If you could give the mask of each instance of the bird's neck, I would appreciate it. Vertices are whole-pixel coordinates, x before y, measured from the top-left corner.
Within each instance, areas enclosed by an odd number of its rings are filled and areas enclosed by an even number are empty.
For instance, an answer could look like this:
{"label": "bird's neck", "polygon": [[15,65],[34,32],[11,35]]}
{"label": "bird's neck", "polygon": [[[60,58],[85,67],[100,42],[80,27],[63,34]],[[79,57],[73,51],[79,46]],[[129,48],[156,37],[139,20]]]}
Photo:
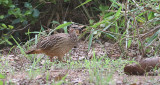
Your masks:
{"label": "bird's neck", "polygon": [[75,33],[71,33],[69,34],[72,40],[76,42],[77,40],[77,35]]}

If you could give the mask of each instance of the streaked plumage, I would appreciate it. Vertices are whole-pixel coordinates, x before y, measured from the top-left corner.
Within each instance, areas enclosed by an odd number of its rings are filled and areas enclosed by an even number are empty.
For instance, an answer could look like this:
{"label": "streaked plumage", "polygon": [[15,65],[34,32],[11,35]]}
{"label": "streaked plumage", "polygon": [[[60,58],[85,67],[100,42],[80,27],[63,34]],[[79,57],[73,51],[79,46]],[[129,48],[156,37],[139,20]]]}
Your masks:
{"label": "streaked plumage", "polygon": [[77,45],[77,35],[75,29],[71,28],[69,30],[69,34],[65,33],[62,33],[54,34],[50,36],[40,39],[40,40],[37,44],[36,48],[32,50],[27,51],[26,54],[38,54],[43,53],[49,56],[50,57],[50,61],[52,61],[52,58],[55,56],[57,56],[59,61],[63,61],[63,56],[73,48],[73,47]]}

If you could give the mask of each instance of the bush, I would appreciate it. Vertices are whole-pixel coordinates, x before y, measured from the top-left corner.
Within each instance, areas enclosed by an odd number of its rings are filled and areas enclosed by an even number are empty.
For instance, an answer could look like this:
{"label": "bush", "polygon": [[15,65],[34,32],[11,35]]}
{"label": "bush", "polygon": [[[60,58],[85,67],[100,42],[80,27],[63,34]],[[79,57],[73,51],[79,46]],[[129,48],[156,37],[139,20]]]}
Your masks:
{"label": "bush", "polygon": [[[0,41],[0,45],[14,45],[8,40],[10,39],[12,34],[17,30],[20,30],[15,28],[18,27],[15,25],[19,24],[17,25],[22,25],[24,26],[28,24],[29,22],[34,23],[36,22],[37,18],[38,18],[40,13],[38,9],[34,8],[33,7],[29,2],[23,2],[24,4],[24,6],[20,6],[20,8],[18,7],[22,2],[20,1],[16,2],[18,1],[6,0],[1,0],[0,3],[1,6],[0,7],[3,11],[0,15],[0,22],[1,20],[0,27],[0,34],[1,32],[0,38],[1,36]],[[15,37],[19,37],[21,36],[17,36]]]}

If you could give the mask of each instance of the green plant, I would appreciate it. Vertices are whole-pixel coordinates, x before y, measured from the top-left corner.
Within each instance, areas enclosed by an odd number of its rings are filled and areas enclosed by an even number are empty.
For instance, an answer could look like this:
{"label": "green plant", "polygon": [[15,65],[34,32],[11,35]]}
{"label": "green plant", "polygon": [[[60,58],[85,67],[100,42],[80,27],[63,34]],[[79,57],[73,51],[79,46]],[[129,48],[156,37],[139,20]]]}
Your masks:
{"label": "green plant", "polygon": [[[6,79],[5,78],[5,76],[0,73],[0,79]],[[1,80],[0,81],[0,85],[3,85],[5,83]]]}
{"label": "green plant", "polygon": [[[18,30],[20,30],[16,28],[15,30],[15,25],[18,24],[22,23],[23,26],[28,24],[29,22],[31,23],[35,23],[37,19],[38,18],[40,13],[38,9],[34,8],[31,4],[32,3],[26,2],[24,3],[24,7],[23,9],[17,6],[19,5],[16,4],[15,6],[15,3],[18,3],[18,2],[10,0],[1,0],[0,3],[1,6],[0,7],[5,7],[1,10],[6,10],[4,11],[0,14],[0,22],[1,20],[0,26],[0,30],[1,34],[0,37],[1,37],[0,41],[0,45],[12,45],[14,44],[10,41],[11,37],[11,34],[15,33]],[[8,20],[6,19],[10,19],[10,21]],[[12,36],[16,36],[18,35],[14,35]]]}
{"label": "green plant", "polygon": [[[151,30],[152,28],[160,23],[159,21],[160,11],[160,5],[156,3],[158,1],[151,1],[147,0],[147,1],[142,0],[140,1],[131,0],[122,3],[117,0],[110,0],[111,5],[103,5],[107,3],[102,4],[102,1],[96,2],[96,0],[91,0],[94,1],[97,7],[91,7],[91,9],[95,9],[95,10],[89,13],[93,13],[96,10],[96,11],[100,11],[99,14],[99,21],[97,22],[91,22],[88,30],[90,30],[89,41],[89,49],[94,39],[99,39],[97,38],[103,37],[106,39],[112,39],[119,43],[121,50],[121,52],[123,52],[130,48],[133,42],[135,41],[139,41],[141,43],[136,42],[136,44],[141,44],[140,51],[143,51],[145,47],[145,42],[141,42],[143,41],[138,37],[137,36],[143,35],[145,30]],[[149,40],[147,38],[143,39],[145,40],[149,43],[146,44],[149,45],[156,39],[157,39],[157,30]],[[89,4],[90,0],[87,1],[78,6],[79,7],[85,4]],[[91,20],[89,21],[97,21],[95,20],[89,19]],[[86,8],[83,10],[87,10]],[[95,33],[93,36],[94,31]],[[144,53],[142,52],[141,52],[142,54]],[[91,36],[92,34],[92,38]]]}

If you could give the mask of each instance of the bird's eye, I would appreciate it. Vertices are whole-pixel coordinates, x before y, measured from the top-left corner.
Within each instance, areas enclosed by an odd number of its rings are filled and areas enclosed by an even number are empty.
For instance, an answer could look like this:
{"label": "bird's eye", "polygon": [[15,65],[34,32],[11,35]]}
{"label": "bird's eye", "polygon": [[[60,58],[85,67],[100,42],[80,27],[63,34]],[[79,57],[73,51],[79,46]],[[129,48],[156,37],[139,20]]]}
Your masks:
{"label": "bird's eye", "polygon": [[79,30],[76,30],[76,34],[79,35]]}

